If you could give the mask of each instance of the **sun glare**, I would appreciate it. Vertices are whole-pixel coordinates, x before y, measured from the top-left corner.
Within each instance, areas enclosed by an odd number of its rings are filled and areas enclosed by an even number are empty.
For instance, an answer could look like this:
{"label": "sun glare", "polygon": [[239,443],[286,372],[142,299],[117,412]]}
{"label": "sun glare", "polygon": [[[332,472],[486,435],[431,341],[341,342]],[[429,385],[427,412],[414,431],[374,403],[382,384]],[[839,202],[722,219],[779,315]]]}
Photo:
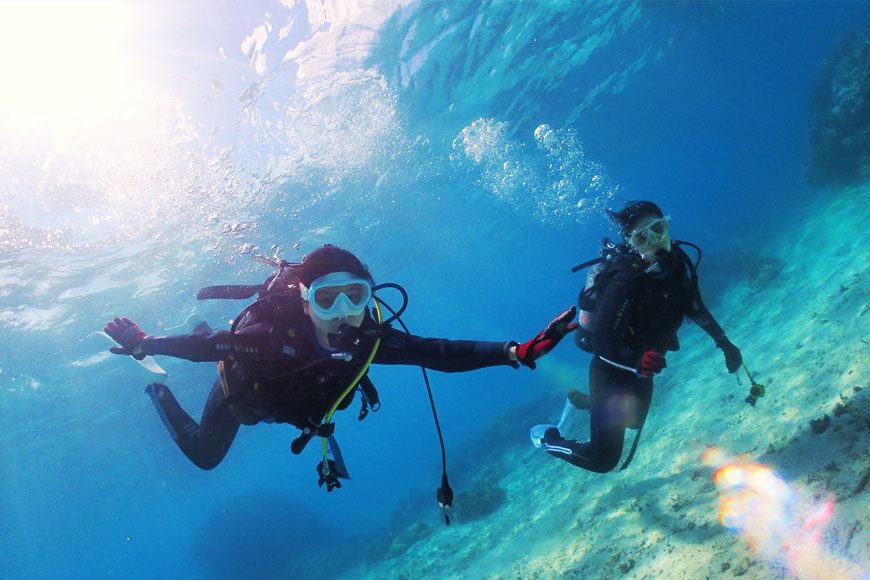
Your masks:
{"label": "sun glare", "polygon": [[56,133],[85,128],[123,107],[125,93],[129,94],[135,75],[121,46],[132,21],[131,4],[126,2],[42,1],[0,1],[0,71],[5,89],[0,93],[0,124],[17,131],[26,131],[46,128]]}

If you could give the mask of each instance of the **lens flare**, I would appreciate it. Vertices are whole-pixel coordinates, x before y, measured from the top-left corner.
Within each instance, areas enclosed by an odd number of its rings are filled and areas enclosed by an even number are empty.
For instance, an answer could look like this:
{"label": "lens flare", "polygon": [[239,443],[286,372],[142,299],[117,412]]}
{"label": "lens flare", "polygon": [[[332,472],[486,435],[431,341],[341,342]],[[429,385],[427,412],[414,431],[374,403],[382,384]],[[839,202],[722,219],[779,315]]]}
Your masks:
{"label": "lens flare", "polygon": [[792,577],[804,580],[870,580],[870,571],[831,550],[824,544],[823,534],[834,513],[835,501],[830,497],[820,504],[809,501],[770,467],[732,456],[718,448],[710,448],[703,453],[704,464],[716,468],[712,478],[720,493],[719,520],[723,525],[744,538],[752,548],[774,568],[787,571]]}

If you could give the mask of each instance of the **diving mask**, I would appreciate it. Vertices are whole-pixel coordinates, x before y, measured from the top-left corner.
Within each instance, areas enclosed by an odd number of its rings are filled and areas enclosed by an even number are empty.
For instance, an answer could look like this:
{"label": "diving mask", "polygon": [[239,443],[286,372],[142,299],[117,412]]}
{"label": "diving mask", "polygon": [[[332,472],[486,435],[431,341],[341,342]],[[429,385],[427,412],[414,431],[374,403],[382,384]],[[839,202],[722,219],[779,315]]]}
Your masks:
{"label": "diving mask", "polygon": [[300,291],[302,299],[307,302],[316,316],[323,320],[328,320],[360,315],[364,313],[367,304],[372,296],[372,287],[370,281],[347,272],[335,272],[321,277],[313,281],[310,288],[300,284]]}
{"label": "diving mask", "polygon": [[653,220],[642,228],[634,230],[629,237],[629,241],[632,246],[639,250],[647,249],[660,245],[669,250],[670,243],[669,237],[669,226],[670,216],[663,216],[665,217]]}

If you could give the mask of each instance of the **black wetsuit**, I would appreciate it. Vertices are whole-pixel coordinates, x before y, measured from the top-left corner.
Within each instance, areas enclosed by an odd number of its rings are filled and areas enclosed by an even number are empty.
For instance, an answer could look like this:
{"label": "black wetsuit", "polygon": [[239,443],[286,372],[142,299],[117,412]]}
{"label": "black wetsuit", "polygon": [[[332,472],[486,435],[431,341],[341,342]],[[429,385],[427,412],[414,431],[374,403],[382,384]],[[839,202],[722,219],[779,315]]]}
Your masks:
{"label": "black wetsuit", "polygon": [[590,441],[581,442],[555,437],[544,439],[551,454],[584,469],[601,473],[610,471],[618,464],[622,453],[626,428],[639,429],[644,423],[652,399],[653,379],[638,377],[635,372],[644,353],[652,349],[662,354],[680,349],[677,332],[685,317],[690,318],[715,340],[724,337],[724,333],[702,301],[693,264],[683,250],[677,247],[660,263],[661,271],[645,273],[646,265],[635,252],[619,256],[596,280],[598,303],[591,330],[591,338],[594,357],[589,369],[590,409]]}
{"label": "black wetsuit", "polygon": [[[482,342],[424,338],[404,333],[388,326],[379,327],[368,313],[361,329],[368,332],[354,349],[340,351],[338,356],[321,346],[315,337],[313,325],[303,312],[299,301],[278,296],[263,299],[240,315],[233,331],[204,331],[186,335],[145,338],[141,344],[143,353],[174,356],[194,361],[220,361],[221,377],[212,388],[199,424],[185,412],[165,385],[149,385],[148,390],[164,422],[185,455],[201,469],[210,469],[218,465],[226,454],[241,424],[251,425],[262,421],[292,424],[302,429],[318,426],[326,414],[363,369],[378,336],[381,340],[371,364],[420,366],[445,372],[460,372],[498,365],[518,366],[508,358],[511,342]],[[338,409],[345,409],[354,397],[352,391],[342,401]]]}

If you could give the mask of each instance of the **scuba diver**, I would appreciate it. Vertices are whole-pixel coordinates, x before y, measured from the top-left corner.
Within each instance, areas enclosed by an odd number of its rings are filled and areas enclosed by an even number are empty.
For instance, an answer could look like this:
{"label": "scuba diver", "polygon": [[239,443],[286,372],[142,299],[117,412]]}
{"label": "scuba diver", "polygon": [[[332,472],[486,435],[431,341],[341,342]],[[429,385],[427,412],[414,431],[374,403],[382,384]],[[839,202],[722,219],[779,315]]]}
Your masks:
{"label": "scuba diver", "polygon": [[[624,243],[616,244],[605,238],[601,257],[572,268],[575,272],[594,265],[578,298],[579,326],[574,338],[578,346],[594,355],[589,370],[589,394],[571,390],[559,425],[537,425],[531,432],[532,442],[552,455],[589,471],[605,473],[615,468],[622,455],[626,428],[637,430],[634,443],[621,469],[625,469],[633,458],[653,394],[653,376],[666,367],[665,353],[680,349],[677,332],[686,316],[700,326],[723,352],[728,373],[736,373],[742,363],[742,353],[728,338],[702,301],[698,285],[697,266],[680,246],[689,245],[700,251],[694,244],[670,239],[669,216],[665,216],[657,205],[649,201],[632,202],[619,212],[607,212],[618,227]],[[564,438],[559,429],[571,407],[590,410],[590,441],[582,442]]]}
{"label": "scuba diver", "polygon": [[[499,365],[535,367],[535,362],[577,326],[571,323],[577,311],[573,306],[551,322],[546,329],[525,344],[421,338],[391,327],[407,305],[407,294],[396,284],[375,285],[369,270],[352,253],[327,244],[305,256],[300,263],[280,262],[280,270],[260,286],[217,286],[201,289],[198,299],[260,297],[237,316],[230,330],[213,331],[203,323],[190,334],[159,337],[148,336],[128,318],[116,318],[105,326],[105,332],[121,346],[109,350],[141,360],[147,355],[167,355],[197,362],[218,361],[218,379],[212,387],[199,424],[187,414],[166,385],[155,383],[145,389],[178,447],[197,466],[206,470],[216,467],[226,455],[240,426],[266,422],[289,423],[303,431],[290,447],[298,455],[313,437],[323,437],[323,461],[318,463],[319,484],[330,491],[341,486],[339,478],[349,478],[333,435],[332,413],[348,408],[358,389],[362,400],[359,419],[380,406],[378,394],[367,374],[370,364],[413,365],[445,372],[462,372]],[[397,313],[374,294],[381,288],[397,288],[406,300]],[[381,321],[381,304],[394,314],[389,320]]]}

